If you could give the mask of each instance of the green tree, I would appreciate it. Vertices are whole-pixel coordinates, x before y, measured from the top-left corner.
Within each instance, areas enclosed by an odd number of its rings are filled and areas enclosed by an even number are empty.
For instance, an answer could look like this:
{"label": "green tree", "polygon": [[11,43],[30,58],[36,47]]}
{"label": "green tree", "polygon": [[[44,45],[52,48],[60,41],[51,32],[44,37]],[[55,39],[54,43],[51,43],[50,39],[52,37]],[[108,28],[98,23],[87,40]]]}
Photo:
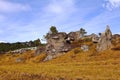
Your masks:
{"label": "green tree", "polygon": [[40,39],[36,39],[38,40],[34,40],[34,44],[35,46],[39,46],[41,43]]}
{"label": "green tree", "polygon": [[58,31],[55,26],[51,26],[50,28],[50,32],[53,34],[54,34],[58,33]]}
{"label": "green tree", "polygon": [[84,30],[86,29],[80,28],[80,37],[83,37],[87,32]]}

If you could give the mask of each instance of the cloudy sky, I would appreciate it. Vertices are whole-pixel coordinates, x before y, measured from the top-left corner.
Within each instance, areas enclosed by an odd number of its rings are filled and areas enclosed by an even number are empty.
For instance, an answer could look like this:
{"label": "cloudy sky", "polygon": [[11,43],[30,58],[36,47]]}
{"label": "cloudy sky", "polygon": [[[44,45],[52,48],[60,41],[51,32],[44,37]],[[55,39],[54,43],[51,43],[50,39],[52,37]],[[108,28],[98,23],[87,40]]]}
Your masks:
{"label": "cloudy sky", "polygon": [[54,25],[55,26],[57,27],[58,31],[64,32],[63,31],[67,32],[79,30],[81,27],[85,29],[89,33],[87,34],[93,33],[97,33],[105,31],[106,25],[109,25],[113,33],[120,33],[120,0],[0,0],[0,41],[10,42],[25,41],[34,40],[38,38],[42,38],[42,36],[46,34],[49,30],[50,26]]}

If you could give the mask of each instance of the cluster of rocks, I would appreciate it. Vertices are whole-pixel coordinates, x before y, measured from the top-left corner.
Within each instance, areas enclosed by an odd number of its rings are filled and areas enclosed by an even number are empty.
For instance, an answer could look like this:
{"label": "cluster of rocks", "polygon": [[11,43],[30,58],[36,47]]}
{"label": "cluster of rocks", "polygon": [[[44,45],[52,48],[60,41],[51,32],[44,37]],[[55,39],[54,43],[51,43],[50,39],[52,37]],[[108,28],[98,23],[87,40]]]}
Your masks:
{"label": "cluster of rocks", "polygon": [[44,51],[46,51],[44,52],[48,55],[47,56],[44,61],[46,61],[61,55],[65,53],[66,52],[67,52],[72,49],[71,44],[72,42],[79,39],[80,38],[80,34],[79,31],[75,31],[77,32],[71,32],[67,34],[68,33],[63,32],[55,33],[57,34],[48,33],[46,37],[47,43],[46,47],[42,48],[44,47],[38,47],[38,49],[37,49],[35,54],[38,55]]}
{"label": "cluster of rocks", "polygon": [[102,51],[108,49],[112,47],[112,42],[111,44],[112,40],[112,33],[109,27],[108,25],[105,31],[106,32],[101,33],[98,43],[97,47],[97,51]]}
{"label": "cluster of rocks", "polygon": [[30,50],[36,50],[38,48],[36,47],[31,47],[27,48],[23,48],[12,51],[10,52],[13,53],[23,53]]}
{"label": "cluster of rocks", "polygon": [[92,40],[93,43],[98,43],[99,39],[98,35],[97,35],[93,33],[94,34],[90,34],[92,35],[90,36]]}
{"label": "cluster of rocks", "polygon": [[60,33],[52,34],[48,34],[46,40],[47,38],[47,45],[45,51],[48,56],[47,56],[45,60],[49,60],[59,55],[60,52],[61,54],[70,50],[71,49],[71,45],[70,44],[73,39],[75,38],[71,37],[73,38],[68,37],[68,35],[67,34],[63,32],[58,32]]}
{"label": "cluster of rocks", "polygon": [[[72,42],[80,39],[80,32],[78,31],[74,32],[71,32],[67,34],[65,32],[61,32],[54,34],[50,34],[52,33],[47,34],[46,38],[47,42],[47,43],[46,47],[42,48],[43,47],[39,47],[36,51],[36,53],[37,55],[42,52],[43,52],[44,50],[47,55],[47,57],[43,60],[45,61],[50,60],[65,53],[66,52],[70,51],[72,48],[71,44]],[[108,49],[112,46],[112,42],[111,44],[112,38],[112,33],[108,25],[104,33],[100,33],[102,34],[99,36],[95,34],[90,34],[92,35],[87,36],[87,38],[90,38],[93,43],[97,43],[97,45],[96,49],[98,52],[101,51]],[[83,51],[87,51],[89,50],[89,46],[85,45],[83,45],[80,47]]]}

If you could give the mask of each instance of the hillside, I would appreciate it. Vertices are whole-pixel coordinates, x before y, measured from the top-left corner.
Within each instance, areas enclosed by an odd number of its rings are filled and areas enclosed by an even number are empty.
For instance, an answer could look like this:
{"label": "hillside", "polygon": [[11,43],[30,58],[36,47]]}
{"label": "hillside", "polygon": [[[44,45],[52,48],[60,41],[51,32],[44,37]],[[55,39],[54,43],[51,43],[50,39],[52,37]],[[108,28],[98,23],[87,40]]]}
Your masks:
{"label": "hillside", "polygon": [[[118,41],[114,38],[112,42],[115,45],[111,49],[105,50],[101,52],[96,52],[95,47],[98,45],[95,43],[93,43],[89,41],[86,41],[82,43],[78,42],[74,42],[72,45],[77,47],[62,55],[49,61],[43,62],[43,59],[47,56],[43,53],[42,53],[37,56],[35,56],[35,51],[27,51],[26,53],[20,54],[12,54],[14,53],[2,54],[0,56],[0,80],[54,80],[71,80],[69,79],[76,80],[119,80],[120,78],[120,52],[119,48],[120,48],[119,38]],[[80,46],[81,44],[88,45],[90,46],[89,51],[85,51],[81,50]]]}
{"label": "hillside", "polygon": [[[22,52],[10,51],[9,51],[5,54],[0,54],[0,80],[120,80],[120,35],[118,34],[112,35],[112,33],[108,25],[106,29],[106,30],[98,36],[95,34],[88,35],[84,36],[83,33],[81,38],[79,37],[80,33],[79,31],[67,33],[63,32],[58,32],[56,29],[54,33],[47,33],[46,37],[47,43],[46,45],[39,45],[36,50],[26,50]],[[81,32],[86,34],[85,30],[81,28]],[[55,27],[50,28],[54,31]]]}
{"label": "hillside", "polygon": [[[77,80],[99,80],[97,79],[104,80],[119,80],[120,78],[120,51],[114,51],[110,50],[103,52],[101,53],[103,54],[91,55],[87,54],[89,53],[82,53],[80,52],[76,54],[74,52],[74,48],[73,50],[62,56],[47,62],[39,62],[43,56],[42,54],[37,57],[29,59],[29,58],[32,53],[32,52],[26,53],[30,56],[22,55],[27,58],[26,62],[18,63],[11,63],[13,60],[10,59],[11,55],[5,55],[3,56],[7,58],[3,58],[6,59],[5,62],[1,62],[0,71],[0,79],[3,80],[14,80],[12,79],[19,80],[54,80],[52,79],[59,80],[68,80],[72,79]],[[18,57],[20,55],[16,56],[14,54],[14,58]]]}

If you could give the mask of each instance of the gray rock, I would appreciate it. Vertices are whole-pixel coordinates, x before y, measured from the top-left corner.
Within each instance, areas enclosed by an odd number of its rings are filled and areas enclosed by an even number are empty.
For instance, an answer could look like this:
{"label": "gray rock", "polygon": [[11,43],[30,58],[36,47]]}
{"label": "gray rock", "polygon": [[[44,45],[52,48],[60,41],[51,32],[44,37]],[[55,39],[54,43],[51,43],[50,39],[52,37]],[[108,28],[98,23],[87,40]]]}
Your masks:
{"label": "gray rock", "polygon": [[47,61],[53,59],[53,56],[52,55],[48,55],[43,61]]}
{"label": "gray rock", "polygon": [[99,39],[99,38],[96,34],[92,33],[94,34],[91,34],[92,42],[97,43],[98,43]]}
{"label": "gray rock", "polygon": [[45,51],[45,47],[43,46],[39,46],[36,50],[34,56],[38,56],[40,54]]}
{"label": "gray rock", "polygon": [[82,44],[81,49],[86,52],[87,50],[88,52],[89,48],[87,45],[83,45]]}
{"label": "gray rock", "polygon": [[[45,50],[47,54],[56,54],[62,52],[64,52],[66,49],[68,51],[70,48],[70,46],[67,42],[66,44],[66,40],[67,34],[62,32],[61,32],[59,33],[53,34],[49,34],[47,37],[47,45]],[[64,49],[65,49],[65,50],[64,51]]]}
{"label": "gray rock", "polygon": [[78,31],[74,32],[72,32],[68,33],[68,37],[71,41],[75,41],[80,39],[80,32]]}
{"label": "gray rock", "polygon": [[10,52],[15,53],[20,53],[20,54],[30,50],[36,50],[38,48],[36,47],[30,47],[28,48],[23,48],[12,51]]}
{"label": "gray rock", "polygon": [[22,58],[17,58],[15,62],[20,63],[18,62],[22,62],[26,59]]}
{"label": "gray rock", "polygon": [[111,42],[112,40],[112,33],[108,25],[104,33],[101,33],[100,38],[98,42],[97,49],[97,51],[101,51],[111,48],[112,44]]}

